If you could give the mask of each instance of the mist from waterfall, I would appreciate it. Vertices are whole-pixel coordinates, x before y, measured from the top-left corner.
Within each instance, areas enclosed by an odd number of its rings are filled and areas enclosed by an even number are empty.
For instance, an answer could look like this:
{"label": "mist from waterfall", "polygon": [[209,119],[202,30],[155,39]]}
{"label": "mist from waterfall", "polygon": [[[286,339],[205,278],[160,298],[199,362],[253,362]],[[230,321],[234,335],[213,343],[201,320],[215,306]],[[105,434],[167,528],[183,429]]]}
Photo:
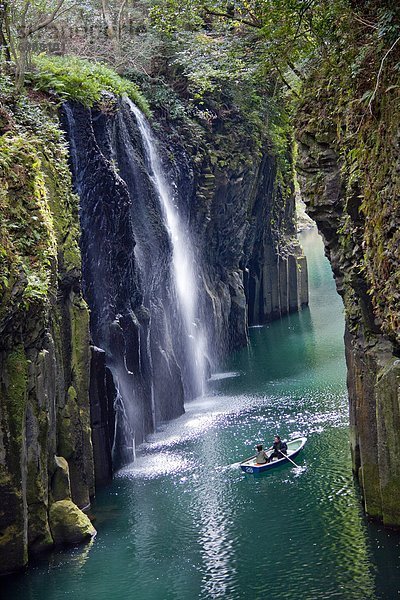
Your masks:
{"label": "mist from waterfall", "polygon": [[189,363],[191,370],[191,386],[196,395],[203,394],[207,371],[207,347],[205,333],[198,315],[198,306],[197,269],[189,229],[179,213],[178,207],[174,201],[174,192],[165,175],[160,155],[157,149],[157,144],[146,118],[130,99],[126,97],[126,101],[135,117],[141,135],[149,177],[160,203],[165,226],[171,243],[172,251],[171,273],[175,288],[178,305],[178,311],[182,318],[187,338],[186,348],[190,354]]}

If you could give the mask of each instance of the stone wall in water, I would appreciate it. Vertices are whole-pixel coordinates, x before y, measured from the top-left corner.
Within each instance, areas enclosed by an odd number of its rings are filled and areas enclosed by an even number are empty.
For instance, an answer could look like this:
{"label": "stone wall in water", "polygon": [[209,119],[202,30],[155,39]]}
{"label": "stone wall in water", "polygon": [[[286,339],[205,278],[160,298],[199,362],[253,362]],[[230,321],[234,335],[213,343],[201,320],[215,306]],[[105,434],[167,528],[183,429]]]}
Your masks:
{"label": "stone wall in water", "polygon": [[[390,526],[400,526],[400,410],[400,311],[399,296],[400,276],[399,235],[400,215],[399,158],[398,145],[400,121],[396,91],[399,82],[394,65],[399,59],[399,51],[393,52],[382,72],[381,86],[371,108],[359,100],[370,84],[371,56],[377,57],[375,48],[369,54],[363,46],[367,40],[359,31],[359,77],[355,80],[349,64],[334,73],[335,87],[329,87],[326,81],[332,81],[334,65],[326,66],[310,76],[307,96],[298,114],[299,168],[303,196],[308,206],[308,213],[315,219],[324,238],[326,253],[331,263],[338,291],[343,298],[346,318],[345,346],[348,372],[348,385],[350,408],[350,426],[353,469],[360,481],[366,513]],[[353,53],[358,53],[356,44]]]}

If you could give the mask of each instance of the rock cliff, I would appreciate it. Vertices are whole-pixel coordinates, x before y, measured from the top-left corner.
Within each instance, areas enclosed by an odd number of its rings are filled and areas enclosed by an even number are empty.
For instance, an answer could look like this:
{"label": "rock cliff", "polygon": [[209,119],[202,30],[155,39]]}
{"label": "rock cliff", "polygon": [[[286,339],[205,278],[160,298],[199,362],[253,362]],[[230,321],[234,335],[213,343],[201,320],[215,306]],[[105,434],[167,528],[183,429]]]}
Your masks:
{"label": "rock cliff", "polygon": [[[49,521],[49,512],[54,501],[68,499],[76,511],[88,505],[94,490],[93,462],[89,410],[89,314],[80,290],[80,256],[78,246],[77,199],[72,193],[65,148],[55,119],[41,110],[36,104],[21,99],[2,109],[0,145],[0,202],[2,216],[0,234],[1,291],[0,316],[0,574],[24,566],[31,554],[53,546],[54,538]],[[60,486],[60,460],[63,460],[64,484]]]}
{"label": "rock cliff", "polygon": [[[400,505],[398,501],[400,490],[400,416],[398,407],[400,396],[400,310],[399,297],[400,281],[399,226],[400,222],[399,149],[398,70],[399,51],[395,46],[384,62],[378,62],[386,53],[375,31],[360,24],[351,28],[350,40],[338,63],[319,64],[310,75],[306,97],[298,113],[299,167],[303,196],[308,205],[309,214],[315,219],[324,237],[326,252],[332,266],[338,291],[343,298],[346,318],[345,340],[350,408],[351,444],[354,470],[360,481],[366,513],[390,525],[400,526]],[[370,14],[371,23],[377,14]]]}

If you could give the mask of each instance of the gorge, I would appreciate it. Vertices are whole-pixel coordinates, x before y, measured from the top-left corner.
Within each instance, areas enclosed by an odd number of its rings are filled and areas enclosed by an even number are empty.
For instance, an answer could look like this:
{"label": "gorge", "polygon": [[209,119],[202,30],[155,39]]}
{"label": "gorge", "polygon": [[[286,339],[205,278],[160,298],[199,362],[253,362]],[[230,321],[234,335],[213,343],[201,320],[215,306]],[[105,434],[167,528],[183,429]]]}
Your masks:
{"label": "gorge", "polygon": [[[311,435],[317,467],[324,454],[335,464],[331,479],[305,457],[305,468],[278,481],[300,491],[317,489],[321,508],[313,514],[323,533],[315,543],[331,563],[345,559],[353,578],[338,576],[332,588],[304,565],[315,599],[325,593],[347,598],[352,585],[360,599],[397,595],[396,582],[386,587],[378,550],[365,532],[370,526],[351,507],[363,507],[365,517],[394,530],[400,526],[400,395],[399,115],[400,7],[388,0],[313,2],[190,0],[89,0],[79,7],[69,0],[15,0],[0,7],[0,575],[19,570],[53,547],[93,540],[96,532],[88,516],[105,489],[132,494],[136,506],[120,515],[142,517],[152,531],[145,498],[159,511],[164,506],[137,491],[151,479],[143,463],[144,456],[177,501],[191,515],[191,507],[175,489],[181,485],[200,515],[187,523],[193,557],[201,546],[200,583],[190,568],[186,572],[195,592],[206,598],[253,594],[243,577],[229,577],[229,556],[243,574],[242,546],[230,532],[233,521],[243,541],[248,537],[236,507],[217,515],[222,498],[252,506],[264,528],[272,527],[271,520],[261,518],[261,490],[270,493],[268,483],[239,483],[231,473],[221,443],[238,453],[240,448],[225,437],[224,426],[245,447],[250,438],[267,434],[255,425],[264,422],[288,435],[295,429]],[[322,312],[317,301],[308,312],[308,269],[296,233],[295,197],[303,199],[320,232],[344,309],[348,400],[342,390],[342,354],[334,352],[339,377],[316,383],[330,361],[332,319],[341,326],[341,311]],[[197,465],[223,464],[214,489]],[[396,535],[371,525],[372,536],[391,538],[388,564],[395,562]],[[336,535],[340,528],[360,567],[354,570]],[[186,487],[186,478],[173,469],[188,468],[195,496]],[[213,427],[219,404],[229,424]],[[145,557],[148,530],[136,526]],[[251,539],[267,543],[264,532],[251,528]],[[231,482],[256,494],[231,494]],[[170,578],[166,595],[185,588]],[[336,490],[330,494],[316,475],[317,471]],[[256,413],[248,421],[247,392]],[[326,552],[332,534],[338,553]],[[155,497],[170,502],[156,483]],[[328,428],[313,426],[322,414]],[[311,275],[314,285],[326,262]],[[361,495],[348,481],[352,471]],[[369,575],[376,567],[380,575],[375,583]],[[332,295],[319,296],[338,308]],[[233,384],[242,393],[224,394]],[[192,446],[191,428],[201,441]],[[300,527],[309,542],[315,534]],[[293,515],[282,510],[281,522]],[[144,568],[137,555],[134,569]],[[146,582],[137,583],[146,597]]]}
{"label": "gorge", "polygon": [[[28,556],[51,545],[56,525],[48,520],[53,502],[71,501],[80,508],[87,507],[97,485],[110,481],[113,471],[134,459],[135,447],[160,424],[183,413],[184,402],[199,394],[211,369],[230,351],[247,343],[249,324],[264,323],[308,304],[306,263],[294,234],[294,192],[285,197],[277,179],[278,164],[267,148],[255,159],[251,145],[239,161],[219,169],[205,152],[199,167],[192,163],[177,135],[174,148],[156,141],[142,113],[130,101],[114,99],[111,111],[103,112],[74,103],[64,104],[61,121],[67,134],[73,186],[79,196],[83,286],[83,294],[90,310],[90,339],[87,307],[80,297],[79,264],[75,262],[63,288],[66,305],[59,305],[59,292],[48,305],[47,295],[22,305],[14,293],[15,303],[5,308],[4,328],[15,321],[18,306],[28,313],[29,330],[10,331],[4,351],[3,406],[8,417],[15,388],[21,395],[23,436],[16,439],[13,451],[4,443],[4,493],[18,497],[20,519],[19,536],[4,534],[2,569],[6,572],[26,563]],[[60,210],[57,188],[50,199],[50,178],[45,179],[42,200],[52,217],[50,231]],[[50,261],[52,284],[56,293],[57,270],[68,254],[58,242],[58,259]],[[14,527],[16,505],[10,502],[3,516],[3,531]],[[38,359],[30,357],[33,344],[55,372],[51,379]],[[60,241],[79,231],[66,220],[60,233]],[[35,365],[36,374],[23,373],[21,383],[15,383],[27,355],[27,365]],[[37,401],[38,380],[54,381]],[[13,349],[17,335],[20,347],[18,364]],[[52,311],[59,312],[66,322],[52,321]],[[59,470],[66,484],[56,491]],[[64,348],[64,359],[48,348]],[[16,272],[14,286],[24,286]],[[229,120],[213,126],[229,128]],[[28,406],[33,418],[25,423]],[[40,310],[42,321],[38,323],[35,310]],[[61,423],[75,432],[63,431]],[[47,419],[41,424],[43,408]],[[54,385],[58,395],[54,405]],[[76,314],[85,321],[75,322]]]}
{"label": "gorge", "polygon": [[[233,353],[224,363],[222,372],[215,373],[206,395],[187,403],[185,414],[163,426],[139,448],[136,461],[119,472],[110,486],[98,491],[93,507],[99,534],[92,544],[59,551],[37,562],[26,574],[3,581],[3,589],[16,600],[57,599],[67,592],[78,600],[135,595],[143,600],[158,598],[226,598],[238,600],[279,596],[294,600],[300,596],[316,599],[353,597],[358,600],[391,599],[398,593],[399,535],[365,519],[360,508],[360,494],[352,476],[348,437],[348,412],[343,341],[344,317],[341,299],[336,292],[329,264],[323,254],[323,244],[315,229],[300,235],[310,270],[310,308],[262,327],[250,328],[250,346]],[[255,440],[268,442],[277,430],[284,436],[301,432],[309,439],[298,459],[299,468],[284,467],[266,476],[246,476],[239,470],[237,461],[252,453]],[[269,565],[257,559],[257,552],[268,557]],[[271,548],[285,559],[274,561]]]}

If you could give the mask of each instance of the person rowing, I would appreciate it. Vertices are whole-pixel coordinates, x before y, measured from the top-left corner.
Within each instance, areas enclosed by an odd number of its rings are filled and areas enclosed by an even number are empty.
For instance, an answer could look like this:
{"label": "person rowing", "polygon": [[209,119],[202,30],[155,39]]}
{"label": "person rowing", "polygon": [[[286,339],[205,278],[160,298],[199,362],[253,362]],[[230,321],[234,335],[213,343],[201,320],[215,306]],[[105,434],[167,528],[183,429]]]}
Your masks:
{"label": "person rowing", "polygon": [[279,435],[275,435],[274,438],[274,442],[272,448],[271,448],[273,451],[269,457],[267,461],[267,462],[271,462],[274,458],[280,459],[284,456],[286,456],[288,448],[287,447],[287,443],[282,441]]}

